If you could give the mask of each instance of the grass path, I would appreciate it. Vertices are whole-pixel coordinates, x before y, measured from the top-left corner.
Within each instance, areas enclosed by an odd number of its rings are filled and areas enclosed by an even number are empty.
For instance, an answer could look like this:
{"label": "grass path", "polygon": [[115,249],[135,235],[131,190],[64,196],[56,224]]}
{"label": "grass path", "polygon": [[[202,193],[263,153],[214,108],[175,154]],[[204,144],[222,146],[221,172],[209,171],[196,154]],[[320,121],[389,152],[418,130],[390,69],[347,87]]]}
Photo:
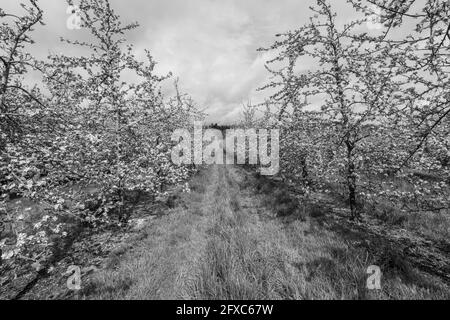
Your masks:
{"label": "grass path", "polygon": [[417,299],[441,297],[448,298],[448,289],[430,279],[421,277],[408,281],[393,271],[383,279],[383,291],[371,291],[366,289],[367,267],[373,263],[368,253],[363,250],[355,249],[334,233],[323,228],[310,216],[293,216],[288,221],[278,218],[270,206],[265,205],[270,194],[257,194],[251,174],[239,167],[215,165],[204,169],[191,182],[192,192],[182,195],[175,208],[170,210],[162,217],[149,221],[142,231],[142,239],[106,269],[97,274],[84,293],[87,299],[305,299],[333,299],[410,298]]}

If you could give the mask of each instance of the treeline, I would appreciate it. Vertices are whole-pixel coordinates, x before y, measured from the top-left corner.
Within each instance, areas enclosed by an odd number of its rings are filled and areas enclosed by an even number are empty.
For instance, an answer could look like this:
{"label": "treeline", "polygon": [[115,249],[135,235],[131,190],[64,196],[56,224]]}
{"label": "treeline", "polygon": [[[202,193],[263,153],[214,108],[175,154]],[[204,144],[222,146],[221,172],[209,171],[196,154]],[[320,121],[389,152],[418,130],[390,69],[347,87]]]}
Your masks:
{"label": "treeline", "polygon": [[[62,39],[68,46],[85,50],[86,54],[82,56],[51,54],[44,62],[34,58],[28,51],[36,45],[32,39],[33,31],[44,23],[43,11],[36,0],[29,0],[22,4],[21,15],[12,14],[0,9],[0,203],[3,261],[15,259],[15,263],[45,261],[51,254],[52,245],[67,236],[66,221],[77,221],[94,226],[109,223],[120,224],[127,221],[129,213],[124,203],[139,192],[155,198],[164,194],[168,186],[176,185],[186,180],[194,168],[173,165],[171,161],[171,135],[174,129],[192,126],[193,121],[202,117],[191,98],[180,92],[176,80],[174,96],[164,96],[161,91],[162,81],[169,81],[171,75],[159,76],[154,73],[155,62],[148,50],[145,61],[138,61],[132,45],[126,42],[127,33],[138,27],[138,23],[124,24],[111,6],[108,0],[80,0],[81,27],[90,33],[89,41]],[[49,214],[30,217],[9,204],[17,197],[32,199]],[[23,84],[29,72],[39,72],[43,80],[31,87]],[[123,81],[124,74],[135,81]],[[6,234],[11,229],[14,225],[14,232]]]}
{"label": "treeline", "polygon": [[[278,39],[272,46],[260,50],[271,54],[274,58],[266,63],[273,80],[260,90],[275,92],[266,103],[263,118],[255,117],[255,107],[249,106],[244,113],[247,126],[282,127],[281,148],[281,168],[286,179],[304,186],[307,193],[313,188],[342,195],[349,207],[352,219],[360,219],[361,212],[379,210],[389,214],[395,212],[410,214],[421,212],[449,213],[450,204],[450,27],[450,7],[448,1],[430,0],[418,5],[417,1],[352,0],[347,3],[366,16],[358,20],[342,22],[345,17],[337,15],[329,0],[319,0],[311,9],[311,20],[297,29],[278,35]],[[370,31],[375,22],[378,30]]]}

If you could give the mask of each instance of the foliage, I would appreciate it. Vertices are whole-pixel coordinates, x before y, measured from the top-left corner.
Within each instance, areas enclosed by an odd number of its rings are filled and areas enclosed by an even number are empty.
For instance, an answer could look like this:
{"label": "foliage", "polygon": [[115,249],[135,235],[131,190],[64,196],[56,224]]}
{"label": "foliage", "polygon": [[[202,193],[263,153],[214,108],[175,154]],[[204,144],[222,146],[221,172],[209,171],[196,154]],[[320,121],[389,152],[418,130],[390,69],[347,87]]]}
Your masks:
{"label": "foliage", "polygon": [[[267,68],[273,75],[273,80],[262,89],[278,89],[271,98],[273,105],[280,107],[276,116],[282,125],[284,138],[281,148],[282,167],[286,176],[292,180],[307,182],[313,179],[322,190],[338,190],[349,203],[352,218],[359,218],[362,204],[369,202],[373,204],[386,202],[400,210],[445,210],[449,208],[449,181],[445,180],[449,173],[448,160],[449,151],[448,112],[448,71],[446,19],[430,1],[424,9],[429,15],[422,14],[416,30],[401,43],[391,40],[386,35],[376,36],[361,31],[367,19],[356,20],[344,25],[337,22],[336,15],[328,1],[319,0],[316,7],[312,7],[312,16],[309,23],[298,29],[279,35],[280,39],[267,50],[277,53],[275,58],[269,61]],[[395,26],[401,25],[401,19],[391,20],[386,16],[382,20],[386,25],[386,33]],[[389,12],[394,4],[398,5],[403,2],[387,1],[374,1]],[[433,31],[424,40],[417,35],[423,34],[425,29]],[[358,1],[352,1],[359,10],[368,10]],[[439,2],[442,10],[449,10],[446,5]],[[425,49],[429,54],[422,54]],[[436,44],[438,38],[442,43]]]}
{"label": "foliage", "polygon": [[[2,238],[3,259],[14,264],[23,260],[45,264],[52,255],[52,248],[70,232],[63,220],[96,227],[106,223],[121,225],[127,221],[129,214],[125,205],[139,192],[155,198],[166,192],[167,187],[185,182],[194,168],[173,165],[171,161],[171,133],[178,128],[189,127],[194,119],[202,118],[191,98],[181,93],[176,82],[176,97],[165,97],[161,91],[161,83],[172,75],[156,76],[154,70],[156,64],[149,51],[145,51],[145,62],[138,61],[132,45],[125,43],[125,34],[138,27],[137,23],[124,25],[107,0],[84,0],[79,3],[82,25],[91,35],[89,42],[63,39],[66,44],[83,48],[88,54],[84,56],[50,55],[46,61],[36,61],[25,50],[24,43],[31,44],[30,34],[34,25],[42,22],[42,11],[35,0],[31,0],[29,6],[24,6],[27,16],[15,17],[15,23],[3,21],[0,45],[2,50],[2,84],[1,99],[2,143],[0,164],[1,210],[5,217],[1,225],[15,226],[12,244]],[[6,205],[15,197],[32,199],[48,212],[31,226],[17,223],[17,215]],[[43,81],[28,91],[19,77],[25,75],[29,66],[42,72]],[[11,16],[1,12],[2,20]]]}

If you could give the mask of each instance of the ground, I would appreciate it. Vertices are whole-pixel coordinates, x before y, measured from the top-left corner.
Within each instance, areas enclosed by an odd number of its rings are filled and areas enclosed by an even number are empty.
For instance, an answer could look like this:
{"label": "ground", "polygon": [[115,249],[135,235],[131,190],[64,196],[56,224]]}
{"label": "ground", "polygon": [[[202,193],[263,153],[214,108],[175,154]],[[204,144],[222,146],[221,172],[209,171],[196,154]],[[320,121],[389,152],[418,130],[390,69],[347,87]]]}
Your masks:
{"label": "ground", "polygon": [[[329,219],[330,212],[318,212],[305,205],[284,217],[280,216],[281,211],[275,207],[277,190],[261,187],[261,177],[257,177],[252,170],[236,166],[214,165],[202,169],[191,181],[191,192],[180,194],[173,207],[157,217],[149,215],[143,217],[136,226],[134,231],[138,236],[130,237],[125,245],[110,254],[103,266],[89,276],[83,277],[82,290],[74,297],[80,299],[421,299],[450,298],[450,292],[447,279],[438,272],[426,272],[426,266],[413,259],[409,261],[393,248],[390,241],[379,242],[383,247],[373,248],[373,235],[366,238],[345,232],[345,228],[352,228],[357,232],[357,225],[348,225],[337,218]],[[366,288],[368,266],[379,265],[382,271],[381,290],[370,290]],[[448,256],[440,252],[445,263]]]}
{"label": "ground", "polygon": [[[0,299],[231,299],[450,299],[450,252],[448,241],[436,241],[423,235],[384,223],[365,214],[363,222],[351,222],[346,205],[328,194],[314,193],[305,195],[280,179],[260,176],[253,167],[229,165],[201,166],[189,182],[190,192],[177,190],[161,204],[144,198],[134,205],[130,222],[125,228],[82,230],[73,244],[61,252],[61,256],[53,266],[44,272],[19,275],[0,286]],[[71,266],[79,266],[81,270],[81,290],[77,292],[68,289],[67,282],[70,275],[65,272]],[[380,291],[367,288],[369,266],[378,266],[382,271]]]}

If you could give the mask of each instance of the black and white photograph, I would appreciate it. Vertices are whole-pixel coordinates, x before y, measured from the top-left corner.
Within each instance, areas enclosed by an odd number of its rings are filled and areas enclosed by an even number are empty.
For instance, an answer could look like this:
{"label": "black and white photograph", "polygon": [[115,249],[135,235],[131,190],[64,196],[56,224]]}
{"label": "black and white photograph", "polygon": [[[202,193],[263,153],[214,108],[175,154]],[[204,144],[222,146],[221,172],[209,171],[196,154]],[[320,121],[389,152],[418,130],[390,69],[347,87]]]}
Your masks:
{"label": "black and white photograph", "polygon": [[303,301],[408,300],[450,301],[450,0],[0,0],[0,299],[4,301],[171,301],[171,305],[159,305],[160,314],[182,318],[272,317]]}

